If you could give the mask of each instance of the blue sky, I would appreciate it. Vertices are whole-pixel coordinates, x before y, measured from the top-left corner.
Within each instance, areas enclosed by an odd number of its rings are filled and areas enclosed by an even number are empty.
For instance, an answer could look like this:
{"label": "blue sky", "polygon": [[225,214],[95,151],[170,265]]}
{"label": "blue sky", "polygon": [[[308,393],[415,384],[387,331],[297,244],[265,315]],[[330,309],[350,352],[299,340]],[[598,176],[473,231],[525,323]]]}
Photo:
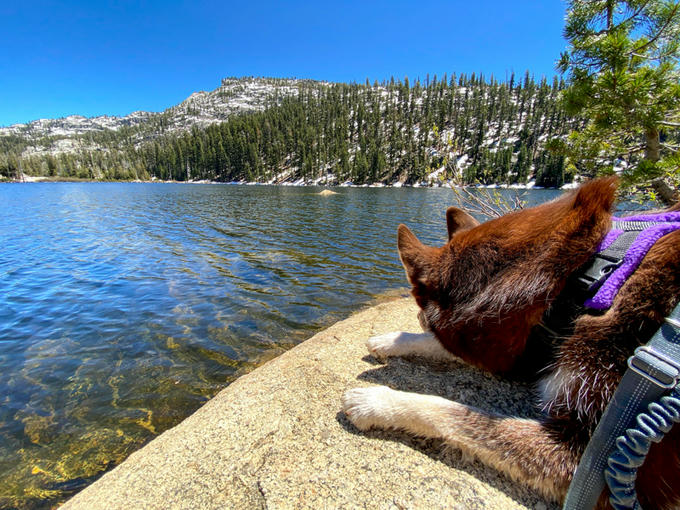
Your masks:
{"label": "blue sky", "polygon": [[408,77],[479,72],[503,79],[513,70],[520,76],[527,69],[537,77],[555,75],[554,63],[565,46],[562,34],[565,6],[561,0],[396,1],[307,2],[299,1],[148,1],[66,0],[58,1],[4,0],[0,5],[0,126],[42,118],[62,117],[71,114],[91,115],[125,115],[136,110],[160,111],[181,101],[196,90],[213,90],[225,76],[263,76],[307,78],[345,82]]}

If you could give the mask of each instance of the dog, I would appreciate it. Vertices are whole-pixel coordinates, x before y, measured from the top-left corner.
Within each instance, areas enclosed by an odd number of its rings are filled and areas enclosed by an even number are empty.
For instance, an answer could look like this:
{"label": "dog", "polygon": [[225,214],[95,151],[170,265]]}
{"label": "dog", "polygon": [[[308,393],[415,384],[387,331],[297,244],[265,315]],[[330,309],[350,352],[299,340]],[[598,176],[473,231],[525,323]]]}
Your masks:
{"label": "dog", "polygon": [[[354,426],[363,431],[371,428],[398,429],[416,436],[439,439],[533,489],[549,500],[562,503],[585,447],[627,367],[627,358],[654,334],[680,298],[680,229],[658,240],[615,297],[612,306],[602,314],[581,308],[572,313],[564,309],[573,276],[587,263],[611,227],[611,214],[618,182],[616,176],[591,181],[551,202],[517,211],[481,224],[463,210],[451,207],[446,213],[449,242],[440,248],[424,246],[404,224],[398,227],[398,251],[419,310],[422,334],[392,333],[368,339],[368,351],[378,358],[415,355],[441,359],[456,358],[496,374],[535,375],[543,419],[523,419],[491,413],[438,397],[397,391],[383,386],[351,389],[343,395],[342,409]],[[677,508],[680,504],[680,426],[671,430],[661,443],[654,445],[638,473],[637,492],[643,508]],[[547,316],[562,318],[561,343],[543,350],[534,338]],[[607,489],[599,498],[597,508],[609,507]]]}

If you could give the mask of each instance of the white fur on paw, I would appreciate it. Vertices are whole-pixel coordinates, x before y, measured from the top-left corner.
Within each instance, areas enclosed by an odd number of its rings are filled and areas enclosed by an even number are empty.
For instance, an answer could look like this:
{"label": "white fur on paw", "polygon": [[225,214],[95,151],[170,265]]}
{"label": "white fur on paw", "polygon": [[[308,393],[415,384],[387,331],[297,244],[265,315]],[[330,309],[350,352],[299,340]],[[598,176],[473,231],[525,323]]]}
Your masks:
{"label": "white fur on paw", "polygon": [[400,332],[393,332],[376,336],[369,338],[366,342],[367,348],[371,355],[381,359],[390,356],[398,355],[397,350],[398,345],[397,340],[403,334]]}
{"label": "white fur on paw", "polygon": [[349,390],[343,395],[342,402],[342,407],[344,412],[352,423],[361,430],[366,430],[373,427],[387,428],[391,426],[391,419],[393,412],[393,407],[392,403],[395,392],[389,388],[382,386],[376,386],[378,387],[356,388]]}

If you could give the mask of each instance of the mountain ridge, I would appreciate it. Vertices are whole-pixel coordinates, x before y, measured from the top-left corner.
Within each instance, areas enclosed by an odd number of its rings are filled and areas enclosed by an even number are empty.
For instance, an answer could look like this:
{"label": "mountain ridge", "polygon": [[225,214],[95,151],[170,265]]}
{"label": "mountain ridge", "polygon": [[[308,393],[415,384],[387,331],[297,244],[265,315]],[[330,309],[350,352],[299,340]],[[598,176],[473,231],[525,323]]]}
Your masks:
{"label": "mountain ridge", "polygon": [[550,153],[545,142],[555,137],[564,137],[582,122],[563,112],[557,98],[564,85],[560,80],[535,82],[527,71],[523,79],[515,80],[514,74],[504,83],[478,75],[426,79],[424,83],[395,80],[381,83],[349,84],[285,78],[225,78],[213,91],[198,91],[162,112],[134,112],[126,117],[102,116],[90,118],[74,115],[59,119],[44,119],[0,129],[0,174],[10,178],[19,174],[106,179],[148,179],[276,182],[435,183],[454,178],[467,182],[525,183],[531,177],[547,185],[560,185],[571,180],[563,158]]}
{"label": "mountain ridge", "polygon": [[[24,136],[34,141],[42,138],[80,135],[92,131],[115,130],[140,124],[164,115],[179,118],[187,116],[190,111],[211,106],[213,115],[206,120],[198,118],[191,125],[203,125],[223,121],[230,115],[263,109],[269,96],[265,87],[257,84],[273,82],[291,83],[287,88],[301,81],[312,81],[308,80],[265,78],[224,78],[219,87],[210,91],[195,91],[182,101],[159,112],[136,110],[125,116],[103,115],[88,117],[77,114],[73,114],[58,118],[42,118],[23,123],[18,123],[8,126],[0,127],[0,137],[9,135]],[[222,103],[214,100],[215,96],[230,99]],[[278,92],[287,90],[279,85]],[[251,94],[244,93],[248,88]],[[258,105],[258,100],[263,102]]]}

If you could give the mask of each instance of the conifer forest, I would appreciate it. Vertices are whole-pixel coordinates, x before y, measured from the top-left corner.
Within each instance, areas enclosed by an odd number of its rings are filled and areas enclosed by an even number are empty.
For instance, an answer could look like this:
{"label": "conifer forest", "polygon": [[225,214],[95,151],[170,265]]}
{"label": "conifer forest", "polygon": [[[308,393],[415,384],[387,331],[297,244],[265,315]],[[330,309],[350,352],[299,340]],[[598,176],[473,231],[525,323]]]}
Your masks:
{"label": "conifer forest", "polygon": [[[570,181],[579,169],[565,162],[565,155],[549,150],[551,139],[562,138],[585,125],[584,119],[567,114],[557,98],[566,85],[560,79],[535,81],[528,72],[521,78],[511,74],[504,82],[478,75],[428,76],[423,80],[391,80],[381,83],[349,84],[295,80],[296,93],[278,94],[276,90],[292,80],[246,78],[230,81],[266,84],[273,92],[258,111],[234,114],[221,121],[180,131],[172,128],[172,108],[143,123],[75,135],[83,149],[59,152],[50,150],[59,141],[57,136],[32,141],[18,134],[0,136],[0,174],[8,178],[23,175],[102,180],[130,180],[134,179],[239,181],[279,183],[290,182],[415,184],[432,184],[452,180],[460,184],[525,183],[532,179],[540,186],[558,186]],[[48,148],[42,151],[25,150],[30,146]],[[187,114],[200,115],[201,111],[191,111]],[[210,94],[220,94],[220,88]]]}

